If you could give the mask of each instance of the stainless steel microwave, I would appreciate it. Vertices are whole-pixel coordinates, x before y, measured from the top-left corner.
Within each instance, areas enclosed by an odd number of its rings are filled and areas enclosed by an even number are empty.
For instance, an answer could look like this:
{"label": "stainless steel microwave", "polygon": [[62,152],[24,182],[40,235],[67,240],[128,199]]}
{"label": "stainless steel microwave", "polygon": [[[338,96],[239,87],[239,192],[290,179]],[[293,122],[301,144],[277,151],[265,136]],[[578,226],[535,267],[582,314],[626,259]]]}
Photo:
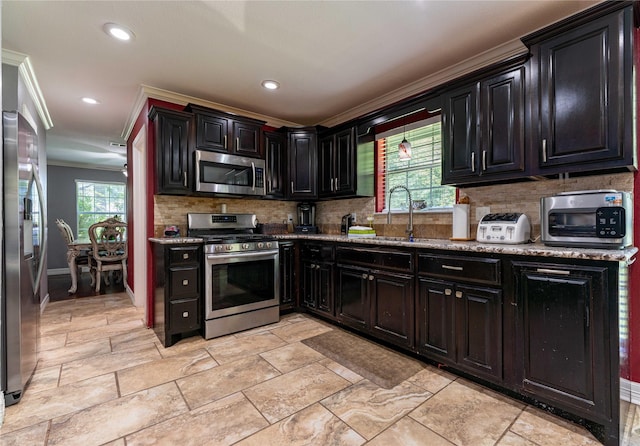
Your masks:
{"label": "stainless steel microwave", "polygon": [[265,180],[265,160],[202,150],[195,150],[195,192],[204,192],[220,194],[228,194],[246,196],[262,196],[266,195]]}
{"label": "stainless steel microwave", "polygon": [[592,190],[560,193],[554,196],[541,199],[541,237],[543,244],[551,246],[586,247],[597,248],[624,248],[633,244],[633,201],[631,193],[612,190]]}

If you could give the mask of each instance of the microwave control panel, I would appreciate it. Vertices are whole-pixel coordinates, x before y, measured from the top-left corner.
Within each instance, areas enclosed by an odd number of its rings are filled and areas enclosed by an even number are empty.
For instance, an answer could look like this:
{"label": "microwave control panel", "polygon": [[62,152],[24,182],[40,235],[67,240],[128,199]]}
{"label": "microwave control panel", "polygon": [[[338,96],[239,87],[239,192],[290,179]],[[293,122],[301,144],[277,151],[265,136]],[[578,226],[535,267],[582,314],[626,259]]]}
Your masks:
{"label": "microwave control panel", "polygon": [[596,210],[596,236],[603,238],[619,238],[624,237],[626,232],[625,227],[625,208],[616,206],[614,207],[601,207]]}

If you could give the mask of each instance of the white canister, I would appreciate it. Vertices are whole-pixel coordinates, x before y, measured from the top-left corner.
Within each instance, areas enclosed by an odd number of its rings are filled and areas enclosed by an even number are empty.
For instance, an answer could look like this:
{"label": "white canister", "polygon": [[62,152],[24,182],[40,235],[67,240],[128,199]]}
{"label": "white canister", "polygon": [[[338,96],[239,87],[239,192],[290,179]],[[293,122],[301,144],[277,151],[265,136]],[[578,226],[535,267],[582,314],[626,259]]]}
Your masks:
{"label": "white canister", "polygon": [[223,214],[227,213],[227,205],[224,203],[222,203],[220,207],[221,209],[221,213]]}
{"label": "white canister", "polygon": [[469,214],[470,204],[455,204],[453,208],[453,227],[452,238],[455,239],[468,240],[470,237],[470,225]]}

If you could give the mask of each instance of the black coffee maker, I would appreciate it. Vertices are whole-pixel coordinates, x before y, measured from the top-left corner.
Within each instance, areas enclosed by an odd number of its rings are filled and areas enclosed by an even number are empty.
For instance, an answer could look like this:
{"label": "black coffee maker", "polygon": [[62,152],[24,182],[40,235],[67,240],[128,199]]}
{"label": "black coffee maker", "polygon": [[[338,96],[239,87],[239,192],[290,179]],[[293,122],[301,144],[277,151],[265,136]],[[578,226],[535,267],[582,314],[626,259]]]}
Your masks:
{"label": "black coffee maker", "polygon": [[315,222],[315,204],[311,203],[299,203],[297,207],[298,223],[294,230],[295,233],[317,233],[318,229]]}

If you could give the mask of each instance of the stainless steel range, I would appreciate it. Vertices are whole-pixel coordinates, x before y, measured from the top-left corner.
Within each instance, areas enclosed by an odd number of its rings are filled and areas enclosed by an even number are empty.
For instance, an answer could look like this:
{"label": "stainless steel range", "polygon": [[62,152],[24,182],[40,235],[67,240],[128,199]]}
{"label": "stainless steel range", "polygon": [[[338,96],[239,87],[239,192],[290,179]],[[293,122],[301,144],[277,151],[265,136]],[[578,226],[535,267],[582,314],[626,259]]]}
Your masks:
{"label": "stainless steel range", "polygon": [[271,237],[253,233],[258,223],[254,214],[188,214],[188,236],[204,238],[204,260],[205,338],[209,339],[279,321],[279,255],[278,242]]}

